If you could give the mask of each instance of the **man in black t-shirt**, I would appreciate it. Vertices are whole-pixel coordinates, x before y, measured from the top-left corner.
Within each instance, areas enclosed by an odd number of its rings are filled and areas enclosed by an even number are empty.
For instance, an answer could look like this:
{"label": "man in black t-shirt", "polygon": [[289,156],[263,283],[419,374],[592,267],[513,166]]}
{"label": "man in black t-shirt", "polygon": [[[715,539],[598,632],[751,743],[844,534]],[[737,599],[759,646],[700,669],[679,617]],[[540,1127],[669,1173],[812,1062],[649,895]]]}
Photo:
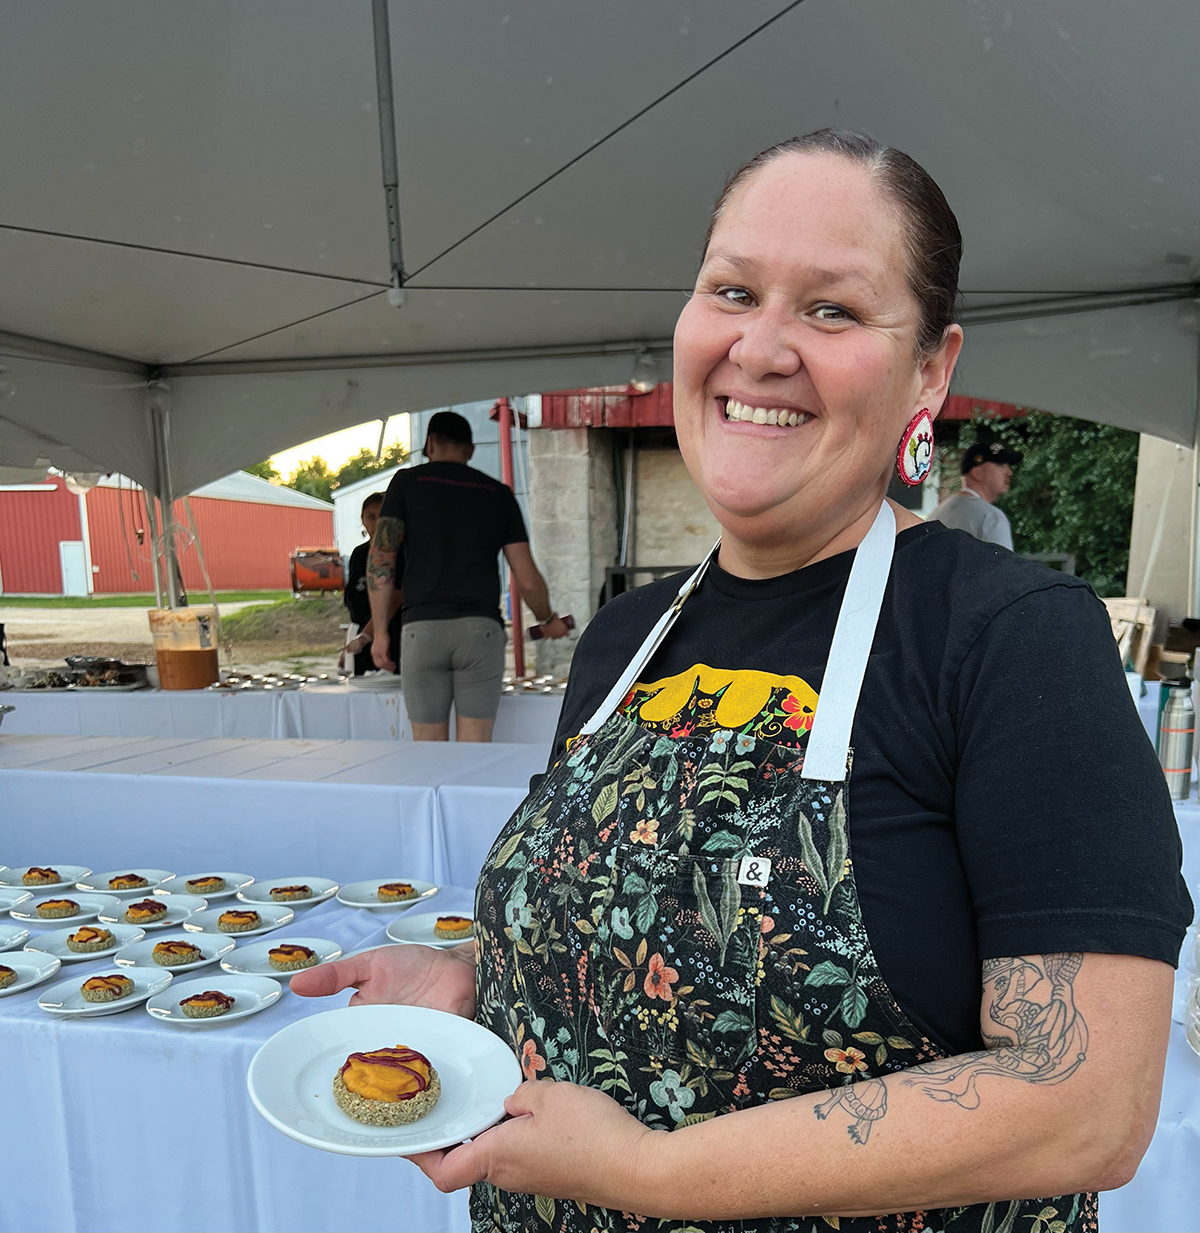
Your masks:
{"label": "man in black t-shirt", "polygon": [[[510,488],[466,464],[475,453],[470,426],[461,415],[443,410],[430,418],[424,450],[427,464],[399,471],[388,486],[368,558],[367,583],[374,628],[381,629],[390,615],[400,608],[404,694],[415,740],[448,740],[450,703],[456,711],[456,734],[458,741],[490,741],[501,690],[504,665],[504,637],[497,556],[502,549],[522,595],[549,638],[566,636],[568,627],[552,610],[545,581],[533,562],[522,515]],[[395,670],[387,640],[376,637],[371,650],[376,667]],[[396,559],[403,543],[405,562],[398,596]]]}

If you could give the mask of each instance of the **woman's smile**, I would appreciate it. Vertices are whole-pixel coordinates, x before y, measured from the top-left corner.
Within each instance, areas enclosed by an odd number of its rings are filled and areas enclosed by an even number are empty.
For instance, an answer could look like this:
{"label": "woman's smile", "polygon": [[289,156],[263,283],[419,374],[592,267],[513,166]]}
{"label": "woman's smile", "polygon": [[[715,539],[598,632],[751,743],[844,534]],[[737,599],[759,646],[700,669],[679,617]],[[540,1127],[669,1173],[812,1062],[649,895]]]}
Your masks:
{"label": "woman's smile", "polygon": [[794,428],[803,425],[813,418],[812,413],[790,407],[767,404],[757,401],[743,401],[730,396],[717,396],[718,409],[726,423],[756,427]]}

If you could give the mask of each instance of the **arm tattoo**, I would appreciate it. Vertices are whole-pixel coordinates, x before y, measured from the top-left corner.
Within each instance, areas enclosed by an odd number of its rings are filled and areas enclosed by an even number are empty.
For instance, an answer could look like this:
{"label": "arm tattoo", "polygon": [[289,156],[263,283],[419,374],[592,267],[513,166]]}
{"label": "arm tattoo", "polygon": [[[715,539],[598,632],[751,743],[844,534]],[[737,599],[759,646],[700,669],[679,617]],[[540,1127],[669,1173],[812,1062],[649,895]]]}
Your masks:
{"label": "arm tattoo", "polygon": [[[1082,953],[1062,953],[985,960],[982,966],[984,1010],[994,1030],[983,1033],[987,1049],[921,1065],[905,1072],[899,1081],[906,1087],[918,1087],[928,1098],[972,1110],[979,1106],[978,1079],[986,1075],[1013,1078],[1029,1083],[1054,1085],[1070,1077],[1086,1059],[1088,1040],[1087,1025],[1074,1003],[1073,983],[1082,965]],[[866,1144],[873,1124],[887,1113],[887,1085],[879,1078],[870,1078],[835,1089],[814,1107],[815,1116],[823,1121],[838,1107],[851,1119],[846,1131],[855,1143]]]}
{"label": "arm tattoo", "polygon": [[395,582],[397,551],[404,537],[405,525],[402,520],[392,517],[380,517],[377,523],[368,557],[367,572],[368,590],[375,591]]}

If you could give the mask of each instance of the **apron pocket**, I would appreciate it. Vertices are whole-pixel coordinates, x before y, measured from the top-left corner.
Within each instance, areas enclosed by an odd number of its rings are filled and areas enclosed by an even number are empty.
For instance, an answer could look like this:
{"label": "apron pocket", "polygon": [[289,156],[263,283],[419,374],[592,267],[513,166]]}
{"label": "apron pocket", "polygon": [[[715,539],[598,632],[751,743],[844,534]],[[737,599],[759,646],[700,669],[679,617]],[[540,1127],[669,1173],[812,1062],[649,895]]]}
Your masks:
{"label": "apron pocket", "polygon": [[608,1038],[625,1048],[669,1060],[709,1068],[736,1068],[753,1053],[756,1045],[755,996],[760,927],[760,891],[737,884],[738,859],[680,856],[623,845],[616,852],[605,942],[593,942],[592,957],[597,1007]]}

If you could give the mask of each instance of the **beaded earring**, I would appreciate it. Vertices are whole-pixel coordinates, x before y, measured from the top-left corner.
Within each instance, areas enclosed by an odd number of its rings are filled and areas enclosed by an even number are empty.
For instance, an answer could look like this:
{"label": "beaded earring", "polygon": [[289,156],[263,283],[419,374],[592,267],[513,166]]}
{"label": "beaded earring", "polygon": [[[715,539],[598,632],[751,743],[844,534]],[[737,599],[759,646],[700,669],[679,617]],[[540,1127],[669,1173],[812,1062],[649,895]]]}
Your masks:
{"label": "beaded earring", "polygon": [[911,420],[902,437],[897,451],[897,467],[900,478],[907,486],[916,487],[922,483],[931,470],[933,451],[933,421],[927,408],[922,408]]}

